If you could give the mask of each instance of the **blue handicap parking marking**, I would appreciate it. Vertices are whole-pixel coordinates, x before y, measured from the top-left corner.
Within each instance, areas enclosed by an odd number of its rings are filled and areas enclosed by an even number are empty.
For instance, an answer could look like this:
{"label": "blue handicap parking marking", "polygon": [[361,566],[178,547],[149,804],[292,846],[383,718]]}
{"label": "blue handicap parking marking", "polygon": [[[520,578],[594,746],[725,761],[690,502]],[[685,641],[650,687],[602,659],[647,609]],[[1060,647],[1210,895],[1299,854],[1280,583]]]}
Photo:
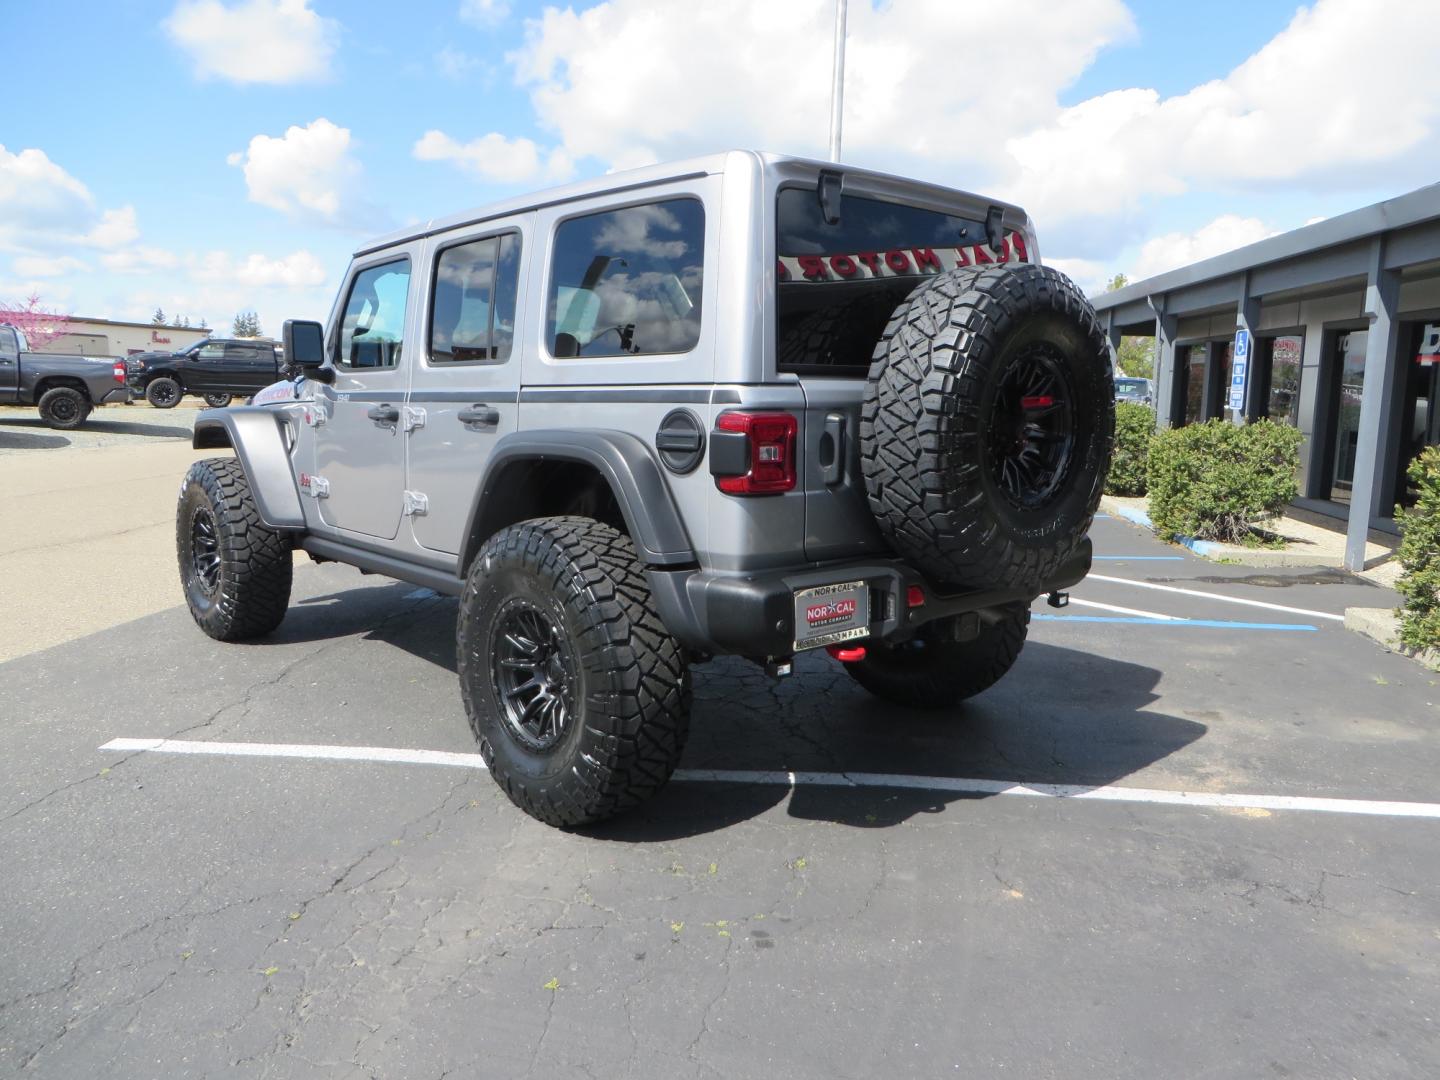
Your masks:
{"label": "blue handicap parking marking", "polygon": [[1041,614],[1032,614],[1032,620],[1081,623],[1095,623],[1190,628],[1295,632],[1318,632],[1318,627],[1310,624],[1247,622],[1223,620],[1176,618],[1168,619],[1118,616],[1063,615]]}

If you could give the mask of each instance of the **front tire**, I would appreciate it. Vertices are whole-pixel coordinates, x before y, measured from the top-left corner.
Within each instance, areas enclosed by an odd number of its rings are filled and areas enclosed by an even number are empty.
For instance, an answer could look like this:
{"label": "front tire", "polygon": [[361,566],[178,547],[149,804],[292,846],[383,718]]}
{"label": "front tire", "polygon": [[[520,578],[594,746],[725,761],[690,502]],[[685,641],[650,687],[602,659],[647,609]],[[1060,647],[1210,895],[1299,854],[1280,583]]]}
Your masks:
{"label": "front tire", "polygon": [[182,485],[177,509],[176,538],[180,577],[186,603],[197,625],[209,636],[219,641],[234,642],[265,636],[281,623],[288,607],[293,571],[291,544],[287,535],[268,528],[261,522],[247,477],[238,459],[204,459],[192,465]]}
{"label": "front tire", "polygon": [[175,407],[181,399],[183,393],[180,383],[173,378],[166,376],[161,376],[150,381],[145,390],[145,397],[151,406],[160,409],[167,409]]}
{"label": "front tire", "polygon": [[941,709],[950,707],[991,687],[1013,667],[1025,643],[1030,615],[1029,609],[1009,610],[997,622],[983,623],[978,636],[968,641],[957,641],[949,636],[952,623],[947,619],[925,626],[913,640],[892,645],[868,645],[865,659],[843,665],[852,678],[873,695],[894,703],[920,709]]}
{"label": "front tire", "polygon": [[524,521],[488,539],[471,566],[460,606],[457,634],[459,680],[467,715],[493,778],[520,809],[543,822],[560,827],[599,822],[649,799],[664,786],[680,759],[688,733],[691,693],[689,673],[682,650],[660,622],[632,542],[612,527],[587,518],[561,517]]}
{"label": "front tire", "polygon": [[42,420],[51,428],[61,430],[71,430],[81,427],[93,408],[86,394],[72,387],[57,387],[44,392],[36,405]]}

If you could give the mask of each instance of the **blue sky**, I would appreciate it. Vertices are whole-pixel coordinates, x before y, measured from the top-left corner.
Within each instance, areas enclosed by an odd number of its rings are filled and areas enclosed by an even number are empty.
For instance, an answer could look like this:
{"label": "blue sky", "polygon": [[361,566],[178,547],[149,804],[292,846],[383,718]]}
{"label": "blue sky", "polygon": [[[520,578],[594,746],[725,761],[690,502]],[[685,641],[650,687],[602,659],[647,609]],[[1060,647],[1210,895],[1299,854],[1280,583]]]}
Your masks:
{"label": "blue sky", "polygon": [[[825,149],[832,0],[623,0],[555,6],[517,0],[414,0],[403,5],[356,0],[112,0],[16,6],[7,22],[13,41],[32,43],[8,54],[9,85],[35,89],[0,125],[0,301],[38,292],[50,306],[87,315],[138,318],[157,306],[226,328],[236,310],[255,307],[270,331],[286,316],[322,316],[355,243],[394,226],[573,177],[735,144],[818,155]],[[1437,180],[1439,105],[1426,46],[1440,32],[1440,6],[1425,0],[1321,0],[1309,5],[1263,0],[1192,5],[1114,0],[1014,0],[1002,6],[943,0],[851,0],[845,160],[1021,200],[1038,220],[1044,254],[1091,289],[1115,271],[1143,275]]]}

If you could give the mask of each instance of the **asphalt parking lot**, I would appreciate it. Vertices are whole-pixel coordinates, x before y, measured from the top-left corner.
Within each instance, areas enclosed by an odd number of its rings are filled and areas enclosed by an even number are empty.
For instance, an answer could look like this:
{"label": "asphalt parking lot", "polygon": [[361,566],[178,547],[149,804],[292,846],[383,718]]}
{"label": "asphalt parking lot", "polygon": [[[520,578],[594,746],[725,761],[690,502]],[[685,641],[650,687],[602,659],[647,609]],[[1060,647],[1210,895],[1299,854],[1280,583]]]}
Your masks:
{"label": "asphalt parking lot", "polygon": [[0,664],[7,745],[0,776],[0,1074],[55,1077],[858,1077],[931,1075],[1057,1077],[1433,1077],[1440,1066],[1440,745],[1438,677],[1341,629],[1344,606],[1390,604],[1391,594],[1333,572],[1265,571],[1206,563],[1110,519],[1093,530],[1100,561],[1064,611],[1037,605],[1029,645],[1006,681],[950,715],[914,714],[872,700],[825,656],[806,655],[793,678],[773,684],[746,662],[722,659],[696,669],[694,725],[681,777],[642,812],[583,833],[549,830],[516,811],[476,765],[453,674],[454,601],[342,567],[300,566],[292,612],[273,639],[242,647],[210,642],[177,607]]}

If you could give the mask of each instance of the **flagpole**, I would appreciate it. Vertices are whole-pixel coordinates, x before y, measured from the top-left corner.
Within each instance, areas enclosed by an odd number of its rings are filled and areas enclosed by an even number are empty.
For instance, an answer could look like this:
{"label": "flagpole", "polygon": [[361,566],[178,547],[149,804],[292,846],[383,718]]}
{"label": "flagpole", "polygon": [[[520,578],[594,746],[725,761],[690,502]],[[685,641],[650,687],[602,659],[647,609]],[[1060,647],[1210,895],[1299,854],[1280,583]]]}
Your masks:
{"label": "flagpole", "polygon": [[830,159],[837,162],[840,158],[843,105],[844,62],[847,0],[836,0],[831,120],[830,129]]}

